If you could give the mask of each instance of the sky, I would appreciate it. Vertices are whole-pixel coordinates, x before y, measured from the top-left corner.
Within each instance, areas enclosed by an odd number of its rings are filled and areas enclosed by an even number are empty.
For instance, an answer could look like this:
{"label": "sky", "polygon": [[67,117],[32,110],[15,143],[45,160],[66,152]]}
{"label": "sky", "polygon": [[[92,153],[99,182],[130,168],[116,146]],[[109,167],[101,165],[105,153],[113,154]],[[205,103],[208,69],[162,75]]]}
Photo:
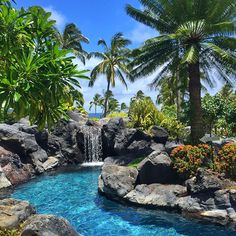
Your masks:
{"label": "sky", "polygon": [[[41,6],[48,11],[52,12],[52,19],[56,20],[58,28],[61,32],[67,23],[75,23],[85,36],[89,38],[91,44],[83,44],[84,49],[89,52],[102,50],[97,45],[97,41],[102,38],[109,42],[113,35],[118,32],[122,32],[125,37],[129,38],[132,42],[131,48],[135,48],[138,47],[147,39],[157,36],[159,33],[139,23],[126,14],[125,8],[126,4],[130,4],[135,7],[141,9],[141,6],[138,0],[16,0],[17,4],[17,7],[28,7],[33,5],[37,5]],[[112,89],[115,98],[119,100],[120,103],[124,102],[129,105],[130,98],[136,94],[138,90],[142,90],[147,95],[151,97],[155,102],[158,91],[152,90],[147,86],[155,78],[156,74],[155,72],[154,74],[140,79],[133,83],[127,82],[128,86],[128,91],[117,79],[116,87]],[[103,93],[106,87],[106,78],[100,75],[93,88],[88,87],[88,81],[80,80],[82,91],[85,101],[85,109],[89,111],[89,103],[92,99],[95,93]],[[88,61],[87,61],[85,66],[77,59],[73,61],[78,65],[79,70],[87,69],[91,70],[100,62],[94,58]]]}

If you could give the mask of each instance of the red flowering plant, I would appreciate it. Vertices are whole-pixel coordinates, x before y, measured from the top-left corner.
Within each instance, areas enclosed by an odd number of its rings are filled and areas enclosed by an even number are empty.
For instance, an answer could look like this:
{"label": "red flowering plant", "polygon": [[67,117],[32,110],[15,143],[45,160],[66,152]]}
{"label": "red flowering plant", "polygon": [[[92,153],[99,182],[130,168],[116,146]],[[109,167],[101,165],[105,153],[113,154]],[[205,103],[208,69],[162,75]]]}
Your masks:
{"label": "red flowering plant", "polygon": [[201,144],[197,146],[185,145],[183,145],[176,148],[171,152],[171,158],[173,162],[174,167],[177,171],[184,178],[188,178],[194,176],[196,173],[198,168],[203,167],[208,167],[209,163],[211,159],[211,149],[208,145],[204,144]]}
{"label": "red flowering plant", "polygon": [[222,149],[220,150],[218,154],[215,158],[214,163],[214,169],[219,172],[224,173],[229,177],[236,179],[236,143],[229,143],[225,145],[224,145]]}

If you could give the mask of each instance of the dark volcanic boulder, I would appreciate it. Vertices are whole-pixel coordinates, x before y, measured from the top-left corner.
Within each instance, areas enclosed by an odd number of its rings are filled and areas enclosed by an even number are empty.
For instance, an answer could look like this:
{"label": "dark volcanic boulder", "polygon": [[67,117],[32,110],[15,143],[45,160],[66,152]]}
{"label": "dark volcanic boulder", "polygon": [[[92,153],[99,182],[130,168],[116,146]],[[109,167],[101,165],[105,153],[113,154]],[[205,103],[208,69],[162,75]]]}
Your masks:
{"label": "dark volcanic boulder", "polygon": [[121,130],[120,131],[117,135],[116,134],[114,148],[116,155],[123,155],[129,153],[134,153],[142,155],[143,154],[148,151],[145,149],[149,149],[150,150],[149,146],[150,146],[151,137],[146,134],[142,131],[137,129],[130,129],[126,128]]}
{"label": "dark volcanic boulder", "polygon": [[26,201],[20,201],[13,199],[2,199],[4,200],[0,200],[0,228],[12,228],[17,227],[30,216],[30,215],[35,214],[35,209]]}
{"label": "dark volcanic boulder", "polygon": [[132,190],[134,189],[138,173],[136,169],[127,167],[112,165],[104,165],[102,169],[102,172],[99,178],[99,191],[107,196],[115,198],[118,198],[123,197]]}
{"label": "dark volcanic boulder", "polygon": [[154,141],[157,143],[167,144],[166,143],[167,141],[169,136],[168,132],[163,128],[162,127],[154,126],[153,126],[150,131],[151,135],[152,136]]}
{"label": "dark volcanic boulder", "polygon": [[109,120],[107,124],[103,125],[102,133],[103,149],[103,153],[104,157],[117,155],[116,154],[114,148],[115,142],[115,138],[118,133],[122,131],[121,130],[125,128],[125,126],[124,122],[122,118],[113,118]]}
{"label": "dark volcanic boulder", "polygon": [[203,169],[200,168],[197,173],[196,177],[193,177],[193,178],[186,181],[186,185],[189,193],[192,194],[207,192],[213,192],[222,188],[223,186],[223,181],[213,172],[209,170]]}
{"label": "dark volcanic boulder", "polygon": [[29,217],[27,221],[24,224],[24,225],[21,236],[79,236],[80,234],[75,231],[69,223],[69,222],[62,218],[57,217],[52,215],[36,215]]}
{"label": "dark volcanic boulder", "polygon": [[177,182],[176,172],[173,170],[172,166],[172,162],[170,158],[167,154],[168,153],[162,153],[158,151],[156,151],[152,153],[139,164],[138,167],[139,174],[138,175],[138,183],[141,184],[151,184],[155,183],[172,184]]}
{"label": "dark volcanic boulder", "polygon": [[37,143],[35,139],[34,135],[29,134],[18,130],[16,127],[9,125],[4,124],[0,124],[0,145],[7,150],[11,151],[11,152],[19,155],[22,162],[22,163],[26,164],[28,163],[33,165],[36,170],[36,171],[40,173],[44,171],[42,167],[42,163],[46,161],[48,158],[47,154]]}

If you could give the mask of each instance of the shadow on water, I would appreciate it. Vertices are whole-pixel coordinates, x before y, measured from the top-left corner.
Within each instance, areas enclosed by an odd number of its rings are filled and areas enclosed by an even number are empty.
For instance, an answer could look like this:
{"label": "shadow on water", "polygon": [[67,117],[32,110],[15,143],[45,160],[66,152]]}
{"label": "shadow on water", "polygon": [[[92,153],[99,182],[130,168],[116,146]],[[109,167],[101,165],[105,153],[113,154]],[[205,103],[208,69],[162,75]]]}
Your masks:
{"label": "shadow on water", "polygon": [[164,228],[168,229],[173,228],[180,234],[191,236],[231,236],[236,235],[236,231],[224,228],[226,227],[200,223],[195,220],[188,220],[176,213],[172,213],[164,211],[158,210],[146,209],[141,207],[129,206],[116,202],[110,200],[98,194],[95,200],[95,203],[102,211],[107,212],[118,217],[122,218],[122,220],[129,222],[129,224],[137,226],[143,225],[144,226],[150,225],[151,226]]}

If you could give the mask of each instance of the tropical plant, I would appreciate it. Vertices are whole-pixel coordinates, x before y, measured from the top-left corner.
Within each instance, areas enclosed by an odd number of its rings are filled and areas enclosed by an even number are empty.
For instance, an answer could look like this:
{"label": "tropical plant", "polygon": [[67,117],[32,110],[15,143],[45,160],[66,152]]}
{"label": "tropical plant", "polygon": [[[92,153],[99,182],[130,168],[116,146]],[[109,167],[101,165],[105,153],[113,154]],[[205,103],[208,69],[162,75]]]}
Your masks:
{"label": "tropical plant", "polygon": [[163,118],[163,114],[159,112],[150,97],[145,97],[141,98],[132,98],[131,101],[128,115],[130,120],[130,126],[134,128],[139,128],[148,131],[151,126],[160,124],[162,122]]}
{"label": "tropical plant", "polygon": [[93,98],[93,101],[90,102],[90,105],[89,110],[91,110],[94,105],[94,110],[96,115],[97,113],[97,107],[102,106],[103,99],[101,95],[97,93],[96,93]]}
{"label": "tropical plant", "polygon": [[120,112],[124,111],[122,112],[124,112],[128,110],[128,105],[127,107],[126,102],[125,104],[124,102],[120,104]]}
{"label": "tropical plant", "polygon": [[178,147],[172,150],[171,155],[170,155],[173,162],[174,167],[181,176],[185,179],[195,176],[198,168],[202,167],[206,167],[208,166],[211,159],[211,149],[208,145],[204,144],[202,145],[195,146],[187,145],[183,145]]}
{"label": "tropical plant", "polygon": [[29,115],[30,122],[38,125],[41,129],[47,124],[49,128],[55,123],[63,117],[67,117],[66,113],[66,109],[73,106],[75,101],[82,105],[83,103],[83,96],[78,90],[80,85],[76,78],[87,78],[84,74],[85,71],[78,71],[77,66],[72,63],[73,57],[68,57],[68,51],[60,48],[55,39],[55,22],[49,19],[51,14],[46,12],[40,7],[32,7],[27,10],[23,9],[18,10],[9,5],[0,5],[0,78],[0,106],[1,110],[0,114],[2,120],[11,113],[16,120]]}
{"label": "tropical plant", "polygon": [[[93,86],[99,75],[106,75],[107,85],[106,93],[108,96],[108,91],[110,91],[111,86],[115,88],[115,79],[118,78],[125,86],[127,89],[127,86],[124,75],[128,75],[129,71],[126,65],[130,62],[129,55],[129,51],[127,47],[131,42],[127,39],[123,37],[122,33],[118,33],[113,36],[109,47],[105,40],[102,39],[98,41],[98,45],[103,46],[105,52],[93,52],[89,54],[89,58],[94,57],[101,59],[101,62],[92,70],[91,74],[91,78],[89,86]],[[104,100],[104,117],[106,117],[108,110],[108,97],[106,96]]]}
{"label": "tropical plant", "polygon": [[214,165],[215,169],[216,170],[220,172],[226,173],[228,177],[231,177],[236,178],[236,143],[230,143],[223,146],[222,151],[221,149],[215,159]]}
{"label": "tropical plant", "polygon": [[75,55],[85,64],[85,61],[88,55],[88,54],[83,48],[81,42],[89,44],[89,39],[82,34],[82,33],[74,23],[71,23],[66,25],[64,30],[62,34],[58,31],[57,33],[57,37],[59,41],[62,48],[63,49],[67,49],[72,50]]}
{"label": "tropical plant", "polygon": [[190,110],[191,136],[193,143],[198,143],[204,132],[203,127],[201,101],[201,84],[200,79],[202,74],[206,77],[208,81],[214,80],[212,70],[217,74],[216,78],[230,82],[234,78],[236,73],[235,69],[236,63],[235,51],[236,47],[235,28],[235,18],[236,2],[231,0],[173,0],[169,1],[163,0],[139,0],[144,7],[144,10],[136,9],[130,5],[127,6],[127,13],[135,19],[158,31],[161,35],[147,40],[143,46],[133,52],[135,59],[131,65],[133,68],[132,72],[133,78],[137,78],[145,76],[154,72],[159,69],[157,81],[169,74],[172,70],[181,71],[186,71],[189,81]]}

